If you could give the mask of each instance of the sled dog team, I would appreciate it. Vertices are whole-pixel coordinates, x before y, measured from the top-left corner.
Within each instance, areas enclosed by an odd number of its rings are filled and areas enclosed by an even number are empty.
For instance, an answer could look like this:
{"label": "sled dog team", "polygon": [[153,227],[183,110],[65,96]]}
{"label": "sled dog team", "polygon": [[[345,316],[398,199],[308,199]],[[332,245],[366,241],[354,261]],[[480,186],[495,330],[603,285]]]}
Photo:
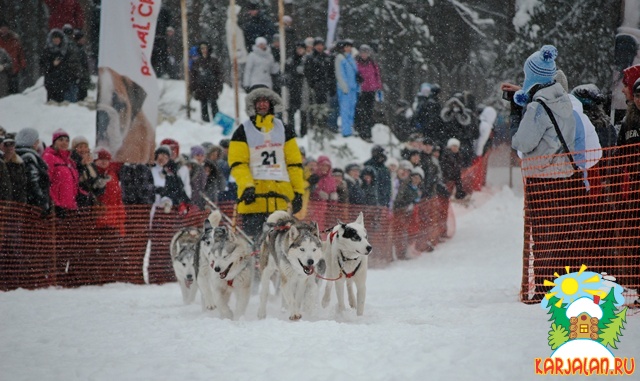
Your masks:
{"label": "sled dog team", "polygon": [[[362,213],[351,223],[339,223],[330,230],[324,243],[317,224],[299,221],[285,211],[276,211],[270,215],[254,245],[258,250],[253,250],[249,242],[225,226],[219,226],[222,217],[220,211],[214,209],[204,222],[204,229],[184,228],[175,234],[169,247],[176,277],[180,286],[184,303],[192,303],[200,289],[203,310],[218,310],[222,318],[237,319],[244,315],[249,302],[255,271],[259,271],[260,299],[257,317],[263,320],[266,316],[271,287],[277,295],[281,293],[283,306],[288,310],[290,320],[300,320],[303,313],[313,314],[316,305],[319,284],[326,283],[321,303],[324,309],[329,305],[334,284],[337,301],[337,312],[345,311],[344,291],[346,286],[348,301],[351,308],[355,308],[358,316],[363,315],[366,295],[366,280],[369,255],[372,249],[369,243]],[[232,293],[236,299],[233,311],[229,303]]]}

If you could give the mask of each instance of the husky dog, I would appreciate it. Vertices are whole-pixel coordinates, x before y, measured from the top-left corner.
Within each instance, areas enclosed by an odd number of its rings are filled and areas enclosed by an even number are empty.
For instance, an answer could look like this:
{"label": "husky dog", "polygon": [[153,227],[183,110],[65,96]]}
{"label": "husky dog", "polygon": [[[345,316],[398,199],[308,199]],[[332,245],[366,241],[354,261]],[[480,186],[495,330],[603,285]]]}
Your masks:
{"label": "husky dog", "polygon": [[194,263],[196,271],[196,281],[201,294],[202,306],[203,310],[211,310],[215,309],[215,305],[213,301],[213,295],[211,286],[209,282],[209,278],[210,272],[213,272],[214,262],[212,249],[214,242],[214,228],[218,226],[222,218],[219,210],[212,210],[209,216],[204,222],[204,230],[198,243],[195,256]]}
{"label": "husky dog", "polygon": [[[343,312],[345,308],[344,299],[344,288],[346,283],[350,308],[356,308],[358,317],[363,315],[366,295],[366,281],[368,262],[368,256],[373,248],[368,241],[367,232],[364,226],[362,211],[355,222],[346,224],[340,223],[331,230],[325,243],[326,276],[335,280],[336,285],[337,307],[339,312]],[[326,283],[322,304],[325,309],[329,305],[333,282],[330,281]],[[357,301],[354,296],[353,287],[354,282],[357,289]]]}
{"label": "husky dog", "polygon": [[258,318],[262,319],[266,317],[266,307],[269,290],[269,283],[272,276],[276,271],[280,274],[282,294],[289,310],[289,320],[300,320],[303,306],[311,306],[313,295],[313,290],[317,291],[317,286],[315,282],[315,268],[322,259],[322,244],[317,224],[299,222],[284,211],[276,211],[268,217],[267,224],[273,226],[267,233],[263,243],[260,258],[260,267],[262,271],[260,293],[260,304],[258,312]]}
{"label": "husky dog", "polygon": [[[202,291],[204,308],[209,309],[219,308],[222,318],[236,319],[242,316],[245,312],[249,301],[253,271],[251,252],[249,245],[246,241],[238,237],[226,227],[215,227],[219,221],[220,212],[216,211],[213,218],[209,217],[205,222],[205,231],[200,247],[198,283]],[[236,304],[234,312],[229,307],[229,300],[232,293],[235,294]]]}
{"label": "husky dog", "polygon": [[194,301],[198,288],[197,284],[193,284],[196,272],[194,263],[197,246],[202,234],[202,230],[195,228],[183,228],[174,235],[171,241],[170,247],[170,251],[174,272],[180,286],[184,303],[189,304]]}

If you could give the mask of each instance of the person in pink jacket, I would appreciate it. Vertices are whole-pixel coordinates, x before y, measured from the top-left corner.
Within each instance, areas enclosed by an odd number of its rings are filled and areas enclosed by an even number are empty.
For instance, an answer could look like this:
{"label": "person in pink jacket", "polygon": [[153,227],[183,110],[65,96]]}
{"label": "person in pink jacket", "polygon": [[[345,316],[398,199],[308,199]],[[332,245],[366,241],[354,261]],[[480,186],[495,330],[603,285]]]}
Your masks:
{"label": "person in pink jacket", "polygon": [[374,124],[373,114],[376,95],[377,92],[382,90],[382,82],[379,65],[372,57],[373,50],[367,45],[361,45],[359,49],[359,54],[356,58],[356,62],[358,71],[363,80],[360,85],[361,89],[356,106],[354,127],[361,139],[370,142],[372,137],[371,130]]}
{"label": "person in pink jacket", "polygon": [[332,226],[335,221],[327,221],[327,210],[336,204],[338,198],[336,181],[332,175],[332,164],[330,159],[326,156],[322,155],[317,159],[317,168],[313,176],[313,180],[309,180],[315,184],[310,195],[310,201],[316,201],[313,214],[315,219],[322,229]]}
{"label": "person in pink jacket", "polygon": [[51,146],[45,149],[42,157],[47,164],[51,184],[50,191],[50,196],[55,208],[57,216],[64,217],[69,210],[77,210],[76,196],[79,188],[79,176],[74,161],[70,158],[71,154],[69,150],[69,135],[63,129],[59,129],[53,132],[53,141]]}

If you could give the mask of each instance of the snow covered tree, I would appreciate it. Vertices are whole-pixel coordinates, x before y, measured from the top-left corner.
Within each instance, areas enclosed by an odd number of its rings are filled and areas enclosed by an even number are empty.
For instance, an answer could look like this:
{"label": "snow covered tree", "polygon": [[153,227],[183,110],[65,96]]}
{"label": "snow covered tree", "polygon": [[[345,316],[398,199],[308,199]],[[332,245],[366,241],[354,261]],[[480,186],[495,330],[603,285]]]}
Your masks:
{"label": "snow covered tree", "polygon": [[513,42],[507,46],[505,64],[512,69],[512,78],[522,78],[522,67],[527,57],[545,44],[553,44],[559,51],[557,62],[558,68],[563,70],[567,76],[570,88],[587,83],[594,83],[600,87],[608,86],[611,80],[611,65],[613,61],[613,55],[615,30],[617,26],[621,0],[607,1],[605,7],[600,0],[587,0],[571,2],[560,0],[551,0],[545,1],[531,0],[522,3],[513,20],[516,36]]}
{"label": "snow covered tree", "polygon": [[552,350],[556,349],[561,345],[568,341],[569,337],[569,332],[562,326],[556,324],[552,324],[551,329],[549,332],[548,342]]}
{"label": "snow covered tree", "polygon": [[600,338],[600,342],[605,346],[609,346],[613,348],[613,349],[617,349],[616,342],[619,342],[619,336],[621,336],[621,330],[624,329],[624,324],[626,321],[626,317],[627,307],[626,307],[618,313],[611,321],[601,333],[599,336]]}

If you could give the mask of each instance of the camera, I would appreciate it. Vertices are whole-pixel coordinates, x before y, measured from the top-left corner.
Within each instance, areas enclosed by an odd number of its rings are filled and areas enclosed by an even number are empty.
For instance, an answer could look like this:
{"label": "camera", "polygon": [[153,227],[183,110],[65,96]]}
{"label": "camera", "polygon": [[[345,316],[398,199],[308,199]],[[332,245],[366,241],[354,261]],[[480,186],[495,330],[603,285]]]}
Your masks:
{"label": "camera", "polygon": [[502,95],[502,99],[510,102],[512,101],[515,93],[515,91],[503,91]]}

